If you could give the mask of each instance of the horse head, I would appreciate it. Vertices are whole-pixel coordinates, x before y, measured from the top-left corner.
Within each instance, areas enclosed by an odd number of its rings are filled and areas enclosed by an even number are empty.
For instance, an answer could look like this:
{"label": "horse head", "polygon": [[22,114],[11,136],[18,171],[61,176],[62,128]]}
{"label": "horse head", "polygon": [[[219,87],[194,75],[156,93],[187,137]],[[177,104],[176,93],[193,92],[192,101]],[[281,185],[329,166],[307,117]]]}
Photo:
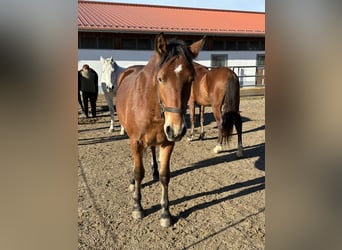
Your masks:
{"label": "horse head", "polygon": [[102,66],[101,83],[105,83],[107,87],[109,90],[113,90],[116,86],[115,86],[113,74],[115,71],[114,62],[113,57],[111,57],[104,59],[101,55],[100,60]]}
{"label": "horse head", "polygon": [[169,141],[178,141],[185,135],[186,131],[185,121],[184,118],[191,89],[191,85],[194,78],[195,72],[192,61],[198,54],[204,43],[204,38],[194,43],[189,46],[182,41],[176,40],[167,41],[162,33],[156,37],[155,46],[155,50],[159,61],[157,69],[155,73],[155,83],[157,86],[157,91],[158,99],[161,109],[162,115],[165,119],[164,126],[164,131],[166,136]]}

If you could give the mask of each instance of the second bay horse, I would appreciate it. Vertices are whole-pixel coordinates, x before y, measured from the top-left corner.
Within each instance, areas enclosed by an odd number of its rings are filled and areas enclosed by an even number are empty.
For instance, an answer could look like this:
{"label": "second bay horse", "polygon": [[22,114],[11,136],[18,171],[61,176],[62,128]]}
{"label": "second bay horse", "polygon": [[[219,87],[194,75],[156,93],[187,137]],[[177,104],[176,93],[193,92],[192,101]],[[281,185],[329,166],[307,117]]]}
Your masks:
{"label": "second bay horse", "polygon": [[222,151],[222,142],[228,140],[232,134],[234,124],[237,132],[238,140],[238,148],[236,154],[240,159],[243,155],[242,136],[242,120],[239,113],[240,97],[240,86],[238,77],[232,70],[227,67],[218,67],[210,70],[201,64],[194,63],[194,67],[196,72],[192,86],[189,100],[190,118],[191,126],[189,140],[193,140],[195,117],[195,104],[200,105],[200,116],[201,132],[200,139],[204,138],[203,124],[204,116],[204,110],[205,106],[211,106],[214,117],[218,127],[218,139],[217,144],[213,151],[216,153]]}
{"label": "second bay horse", "polygon": [[195,72],[192,60],[197,56],[204,42],[204,38],[188,46],[183,41],[175,40],[167,41],[162,33],[156,37],[154,51],[146,66],[133,66],[129,67],[122,72],[119,77],[116,101],[117,114],[120,122],[123,126],[129,138],[131,151],[133,156],[133,163],[134,167],[133,171],[134,183],[132,216],[137,219],[143,218],[143,209],[141,203],[141,184],[144,177],[145,171],[143,164],[143,157],[145,149],[150,147],[154,150],[157,145],[159,148],[159,180],[161,184],[161,212],[160,223],[162,227],[167,227],[171,225],[171,217],[169,209],[168,187],[170,179],[170,158],[176,142],[181,140],[186,133],[186,129],[184,116],[186,112],[187,104],[190,95],[191,85],[194,78]]}

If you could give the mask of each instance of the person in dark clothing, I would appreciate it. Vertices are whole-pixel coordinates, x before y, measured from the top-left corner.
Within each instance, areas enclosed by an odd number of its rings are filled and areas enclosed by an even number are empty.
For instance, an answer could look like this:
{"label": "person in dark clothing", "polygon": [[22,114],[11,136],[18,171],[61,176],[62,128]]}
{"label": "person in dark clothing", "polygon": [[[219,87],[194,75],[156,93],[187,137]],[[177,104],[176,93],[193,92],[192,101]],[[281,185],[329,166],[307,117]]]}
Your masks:
{"label": "person in dark clothing", "polygon": [[78,73],[78,102],[81,108],[82,116],[86,117],[85,116],[85,112],[82,98],[81,97],[81,80],[82,76],[79,70]]}
{"label": "person in dark clothing", "polygon": [[88,111],[88,101],[91,101],[90,102],[92,117],[96,117],[96,103],[98,95],[98,74],[93,69],[88,66],[90,65],[85,64],[79,72],[80,91],[81,90],[82,91],[82,95],[84,108],[84,112],[87,118],[88,116],[89,118]]}

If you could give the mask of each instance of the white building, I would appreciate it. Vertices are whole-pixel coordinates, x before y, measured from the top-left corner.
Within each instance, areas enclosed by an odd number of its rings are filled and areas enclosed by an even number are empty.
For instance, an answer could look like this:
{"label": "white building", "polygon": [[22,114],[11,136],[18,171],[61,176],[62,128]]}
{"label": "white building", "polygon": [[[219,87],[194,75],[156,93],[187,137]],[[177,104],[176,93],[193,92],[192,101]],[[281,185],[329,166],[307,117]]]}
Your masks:
{"label": "white building", "polygon": [[152,53],[155,35],[163,31],[166,37],[182,39],[189,43],[200,39],[206,34],[206,44],[195,61],[209,67],[226,66],[233,68],[240,77],[240,81],[243,86],[264,86],[264,77],[256,77],[256,75],[264,75],[265,47],[265,13],[204,9],[133,4],[78,1],[78,68],[87,63],[101,75],[100,56],[106,58],[112,56],[118,65],[124,68],[133,65],[146,64]]}

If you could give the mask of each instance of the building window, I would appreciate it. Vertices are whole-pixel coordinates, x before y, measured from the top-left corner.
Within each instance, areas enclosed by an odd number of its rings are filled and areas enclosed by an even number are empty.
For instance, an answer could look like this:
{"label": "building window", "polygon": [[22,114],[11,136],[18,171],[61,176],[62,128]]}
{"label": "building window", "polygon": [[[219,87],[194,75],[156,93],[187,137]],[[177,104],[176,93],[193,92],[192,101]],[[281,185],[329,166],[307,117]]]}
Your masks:
{"label": "building window", "polygon": [[225,50],[225,45],[224,40],[214,40],[213,43],[213,50]]}
{"label": "building window", "polygon": [[240,40],[242,41],[238,41],[238,50],[249,50],[249,42],[246,40]]}
{"label": "building window", "polygon": [[229,41],[226,41],[226,44],[227,50],[237,50],[237,42],[233,40],[231,41],[227,40]]}
{"label": "building window", "polygon": [[99,49],[113,49],[114,47],[113,39],[111,38],[100,38],[99,37],[98,42]]}
{"label": "building window", "polygon": [[214,67],[227,66],[228,56],[227,54],[214,54],[216,55],[211,55],[211,66]]}
{"label": "building window", "polygon": [[127,38],[123,38],[122,41],[122,49],[136,49],[136,39]]}
{"label": "building window", "polygon": [[145,50],[149,50],[152,49],[151,40],[149,39],[138,39],[137,42],[137,49]]}
{"label": "building window", "polygon": [[259,41],[260,40],[251,40],[249,43],[249,50],[255,50],[253,51],[257,50],[260,50],[260,46],[261,48]]}
{"label": "building window", "polygon": [[81,38],[81,48],[85,48],[90,49],[97,48],[97,39],[94,37],[85,37]]}

